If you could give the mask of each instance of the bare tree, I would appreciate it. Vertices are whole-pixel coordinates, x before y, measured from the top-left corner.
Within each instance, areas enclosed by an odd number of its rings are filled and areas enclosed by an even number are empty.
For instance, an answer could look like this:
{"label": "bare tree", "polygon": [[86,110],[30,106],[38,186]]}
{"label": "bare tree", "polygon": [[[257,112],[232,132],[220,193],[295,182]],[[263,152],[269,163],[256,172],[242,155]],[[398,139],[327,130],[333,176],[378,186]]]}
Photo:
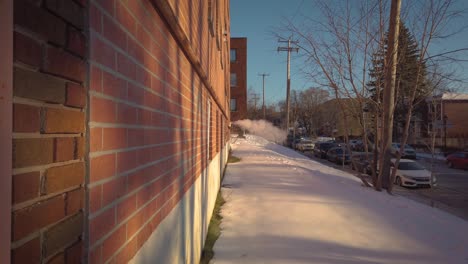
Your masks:
{"label": "bare tree", "polygon": [[[377,113],[374,117],[374,127],[377,131],[382,122],[383,110],[379,95],[374,98],[369,98],[367,82],[369,66],[372,62],[372,56],[385,45],[385,35],[389,21],[388,3],[380,0],[362,1],[358,4],[354,1],[317,1],[317,7],[324,18],[307,18],[303,24],[288,22],[283,29],[287,34],[299,39],[300,47],[306,64],[310,66],[306,72],[307,76],[321,87],[327,88],[337,101],[341,112],[345,129],[349,127],[348,113],[353,110],[343,102],[342,98],[354,98],[360,105],[359,109],[374,108]],[[415,78],[422,75],[422,60],[428,60],[428,40],[433,38],[434,34],[429,32],[440,32],[440,27],[458,13],[448,11],[452,1],[443,1],[429,0],[405,5],[402,9],[402,17],[406,19],[413,18],[427,25],[419,28],[411,26],[420,46],[420,66]],[[415,100],[415,91],[419,88],[414,87],[409,96],[410,106],[406,115],[403,139],[403,144],[407,141],[409,127]],[[374,169],[372,179],[374,189],[381,190],[382,172],[389,176],[389,170],[381,169],[378,175]],[[366,153],[368,150],[368,134],[367,123],[363,117],[364,111],[356,111],[356,114],[362,117],[363,134]],[[376,130],[373,135],[374,141],[375,160],[384,149],[381,140],[379,144],[379,134]],[[390,193],[394,176],[386,178],[385,186]],[[358,174],[365,186],[369,186],[368,182]],[[344,139],[348,142],[349,129],[345,134]],[[393,116],[393,111],[386,111],[389,116]],[[389,68],[386,61],[384,67],[384,71]],[[378,90],[376,94],[381,94],[383,90]],[[379,86],[386,83],[383,79]],[[421,82],[416,81],[416,86]]]}

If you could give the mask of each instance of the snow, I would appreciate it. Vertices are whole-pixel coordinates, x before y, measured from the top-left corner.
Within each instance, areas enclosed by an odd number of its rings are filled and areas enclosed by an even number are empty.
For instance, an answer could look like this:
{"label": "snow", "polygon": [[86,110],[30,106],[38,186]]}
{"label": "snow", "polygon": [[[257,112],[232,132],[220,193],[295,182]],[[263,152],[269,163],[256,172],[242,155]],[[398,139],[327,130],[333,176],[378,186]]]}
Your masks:
{"label": "snow", "polygon": [[442,100],[468,100],[468,94],[462,93],[443,93],[441,97],[442,97]]}
{"label": "snow", "polygon": [[228,165],[222,191],[227,203],[222,206],[222,234],[214,246],[215,255],[213,263],[348,263],[461,263],[468,264],[468,222],[439,210],[399,196],[393,196],[364,187],[355,176],[320,164],[291,150],[256,136],[247,135],[246,139],[236,139],[232,146],[234,155],[241,158],[241,162]]}

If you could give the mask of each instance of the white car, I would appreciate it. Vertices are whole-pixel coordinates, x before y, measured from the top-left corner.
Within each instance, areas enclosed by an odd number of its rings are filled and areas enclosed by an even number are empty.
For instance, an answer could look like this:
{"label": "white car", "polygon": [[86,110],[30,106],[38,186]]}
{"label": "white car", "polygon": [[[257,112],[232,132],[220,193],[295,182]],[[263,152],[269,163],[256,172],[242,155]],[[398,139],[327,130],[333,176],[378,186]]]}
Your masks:
{"label": "white car", "polygon": [[297,149],[303,152],[307,151],[311,151],[313,150],[315,145],[313,141],[308,139],[301,139],[299,143],[297,145]]}
{"label": "white car", "polygon": [[[421,165],[414,160],[404,159],[400,159],[398,167],[395,178],[395,184],[402,186],[410,187],[427,186],[431,186],[430,182],[431,180],[431,172],[427,170]],[[391,169],[393,170],[395,166],[396,159],[391,159]],[[437,185],[435,174],[433,177],[433,182],[432,187]]]}

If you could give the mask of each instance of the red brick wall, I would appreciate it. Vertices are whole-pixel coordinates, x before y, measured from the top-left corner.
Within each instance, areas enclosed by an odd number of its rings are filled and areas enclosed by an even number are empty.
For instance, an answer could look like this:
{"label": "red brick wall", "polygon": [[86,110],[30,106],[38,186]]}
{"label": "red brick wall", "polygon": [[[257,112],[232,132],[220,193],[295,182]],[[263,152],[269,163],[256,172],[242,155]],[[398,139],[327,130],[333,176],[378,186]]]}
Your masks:
{"label": "red brick wall", "polygon": [[[214,38],[208,37],[209,31],[201,28],[205,23],[197,8],[199,1],[179,1],[175,9],[181,17],[192,17],[187,33],[196,41],[184,45],[168,24],[170,20],[162,15],[149,0],[122,1],[118,0],[97,1],[91,0],[90,5],[90,101],[89,140],[90,144],[89,207],[89,248],[88,255],[90,263],[99,263],[111,260],[125,262],[132,258],[162,221],[170,212],[208,164],[206,151],[211,145],[210,158],[220,151],[216,136],[220,112],[226,113],[223,97],[227,65],[212,66],[209,62],[211,54],[222,55],[221,51],[214,51]],[[208,100],[212,101],[211,105],[212,117],[210,142],[207,142],[207,124],[206,120]],[[196,67],[186,50],[191,51],[199,60]],[[200,77],[200,72],[204,72],[209,78]]]}
{"label": "red brick wall", "polygon": [[247,38],[231,38],[231,49],[236,49],[236,60],[231,62],[230,63],[230,68],[232,73],[236,73],[237,77],[237,86],[230,87],[230,97],[237,100],[237,111],[231,112],[231,120],[234,121],[245,119],[247,114]]}
{"label": "red brick wall", "polygon": [[85,141],[84,136],[86,132],[85,125],[86,87],[86,50],[87,40],[84,33],[85,16],[86,12],[85,1],[60,0],[31,1],[23,0],[14,0],[14,56],[13,155],[12,263],[36,263],[79,262],[82,254],[82,237],[84,222],[84,201],[85,162],[84,155]]}
{"label": "red brick wall", "polygon": [[457,138],[468,137],[468,120],[467,116],[468,110],[468,101],[459,100],[457,101],[444,101],[444,112],[447,117],[447,123],[453,126],[447,129],[447,137]]}

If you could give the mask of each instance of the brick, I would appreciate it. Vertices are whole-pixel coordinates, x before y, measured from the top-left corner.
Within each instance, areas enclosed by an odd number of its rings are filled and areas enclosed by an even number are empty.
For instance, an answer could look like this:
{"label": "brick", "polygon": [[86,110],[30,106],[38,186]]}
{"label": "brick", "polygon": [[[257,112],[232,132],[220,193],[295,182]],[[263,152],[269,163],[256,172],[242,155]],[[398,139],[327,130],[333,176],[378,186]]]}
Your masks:
{"label": "brick", "polygon": [[89,135],[90,141],[90,152],[102,151],[102,128],[98,127],[93,127],[95,128],[90,128],[90,137]]}
{"label": "brick", "polygon": [[89,223],[90,227],[89,225],[90,246],[93,246],[95,243],[97,241],[110,232],[115,225],[115,207],[111,207],[90,220]]}
{"label": "brick", "polygon": [[144,90],[134,85],[129,83],[128,86],[128,100],[137,104],[143,104],[144,100]]}
{"label": "brick", "polygon": [[151,76],[146,70],[139,66],[137,66],[136,79],[137,82],[143,85],[147,88],[150,89],[151,87]]}
{"label": "brick", "polygon": [[102,92],[102,70],[99,68],[93,65],[91,65],[90,74],[90,87],[89,85],[90,90],[101,92]]}
{"label": "brick", "polygon": [[129,151],[121,152],[117,153],[117,173],[121,173],[130,170],[134,169],[138,166],[138,162],[137,157],[138,151],[136,150],[131,150],[133,151]]}
{"label": "brick", "polygon": [[57,222],[62,219],[65,215],[65,210],[64,195],[60,195],[50,199],[39,202],[29,207],[13,212],[13,241],[19,240],[27,235],[44,227],[53,223]]}
{"label": "brick", "polygon": [[48,164],[53,162],[53,138],[38,138],[36,139],[13,139],[13,167],[16,168],[39,165]]}
{"label": "brick", "polygon": [[117,71],[128,78],[132,80],[136,80],[136,65],[132,60],[131,62],[130,58],[123,54],[119,53],[117,55]]}
{"label": "brick", "polygon": [[118,123],[129,124],[135,124],[137,121],[137,108],[134,107],[123,103],[119,103],[118,106],[118,110],[117,121]]}
{"label": "brick", "polygon": [[30,172],[21,174],[13,175],[13,204],[20,203],[31,199],[39,197],[40,185],[40,172]]}
{"label": "brick", "polygon": [[115,201],[124,195],[127,191],[127,183],[126,185],[127,178],[125,175],[124,177],[120,177],[111,181],[107,182],[103,184],[102,203],[103,207]]}
{"label": "brick", "polygon": [[83,133],[85,128],[85,116],[83,112],[61,109],[57,109],[49,108],[45,110],[44,118],[45,117],[43,129],[44,133]]}
{"label": "brick", "polygon": [[67,48],[70,51],[80,56],[81,57],[85,57],[86,55],[86,39],[85,35],[81,32],[72,27],[68,27],[68,31]]}
{"label": "brick", "polygon": [[116,121],[117,116],[116,111],[117,113],[117,108],[116,103],[110,100],[99,98],[93,96],[92,98],[91,96],[90,117],[90,121],[94,122],[115,123]]}
{"label": "brick", "polygon": [[33,106],[21,104],[13,104],[13,132],[40,132],[40,108]]}
{"label": "brick", "polygon": [[62,138],[57,138],[55,139],[54,152],[54,161],[59,162],[67,161],[72,160],[75,158],[75,142],[74,138],[70,137],[66,137]]}
{"label": "brick", "polygon": [[93,213],[100,209],[102,206],[102,185],[100,185],[90,188],[89,193],[89,209],[90,213]]}
{"label": "brick", "polygon": [[103,89],[103,93],[110,96],[118,98],[124,100],[127,98],[127,85],[126,81],[116,76],[111,73],[103,71],[103,83],[102,81]]}
{"label": "brick", "polygon": [[103,16],[103,36],[115,45],[124,51],[128,50],[127,49],[127,34],[115,23],[109,18],[107,16]]}
{"label": "brick", "polygon": [[140,210],[133,216],[129,219],[126,225],[127,225],[127,236],[130,237],[137,233],[138,230],[142,227],[144,222],[146,221],[143,216],[143,210]]}
{"label": "brick", "polygon": [[101,33],[102,31],[102,16],[101,12],[94,3],[90,5],[89,14],[89,25],[91,29],[96,31],[97,33]]}
{"label": "brick", "polygon": [[125,128],[103,128],[103,150],[119,149],[127,147],[127,132]]}
{"label": "brick", "polygon": [[46,262],[48,264],[64,264],[65,262],[65,257],[63,253],[60,253],[56,255]]}
{"label": "brick", "polygon": [[41,253],[40,238],[36,237],[22,245],[12,250],[12,256],[11,256],[13,264],[34,263],[40,264],[39,263],[41,262],[40,257],[41,259]]}
{"label": "brick", "polygon": [[43,250],[45,257],[49,257],[56,253],[63,248],[64,245],[67,245],[77,240],[82,235],[83,231],[83,226],[84,218],[82,213],[79,213],[61,222],[47,230],[44,235]]}
{"label": "brick", "polygon": [[134,194],[128,197],[127,197],[117,205],[117,223],[120,223],[133,213],[136,209],[136,194]]}
{"label": "brick", "polygon": [[52,42],[59,45],[64,45],[65,41],[66,29],[66,24],[62,20],[50,13],[43,9],[36,6],[31,3],[33,1],[23,0],[14,0],[14,22],[15,24],[37,33],[42,36],[48,41]]}
{"label": "brick", "polygon": [[65,83],[57,79],[42,73],[36,72],[21,69],[14,67],[14,96],[38,100],[53,103],[65,103]]}
{"label": "brick", "polygon": [[77,159],[81,159],[84,157],[85,151],[85,138],[83,137],[76,137],[75,140],[75,158]]}
{"label": "brick", "polygon": [[115,163],[116,159],[115,154],[106,154],[108,155],[97,156],[99,157],[94,157],[90,159],[90,175],[91,183],[97,181],[111,177],[115,175]]}
{"label": "brick", "polygon": [[142,129],[128,129],[128,145],[129,147],[142,146],[144,145],[144,130]]}
{"label": "brick", "polygon": [[128,31],[134,36],[136,35],[136,22],[135,20],[128,11],[124,5],[119,1],[117,2],[116,3],[116,14],[115,16],[119,23]]}
{"label": "brick", "polygon": [[83,8],[76,3],[70,0],[47,0],[45,1],[47,9],[54,13],[63,19],[69,22],[75,26],[81,29],[83,28],[84,22],[85,17]]}
{"label": "brick", "polygon": [[86,79],[86,67],[85,62],[81,59],[61,49],[55,47],[49,46],[47,49],[47,54],[43,69],[47,73],[49,73],[80,82],[84,82]]}
{"label": "brick", "polygon": [[95,61],[101,64],[114,70],[115,70],[116,66],[116,53],[114,49],[110,46],[97,37],[96,34],[92,33],[91,36],[91,43],[90,41],[91,49],[91,58]]}
{"label": "brick", "polygon": [[84,88],[84,87],[74,83],[67,83],[66,88],[66,100],[65,105],[73,107],[83,108],[86,104],[86,92]]}
{"label": "brick", "polygon": [[97,0],[96,2],[107,12],[112,16],[114,16],[115,12],[115,1],[113,0]]}
{"label": "brick", "polygon": [[99,264],[103,263],[102,260],[102,246],[100,245],[98,246],[92,250],[90,250],[89,255],[89,263],[92,264]]}
{"label": "brick", "polygon": [[149,225],[147,225],[138,233],[137,238],[137,248],[141,248],[143,245],[148,239],[151,234],[151,231]]}
{"label": "brick", "polygon": [[138,250],[137,245],[137,237],[134,237],[134,238],[127,242],[127,243],[124,247],[118,254],[115,258],[114,256],[114,262],[117,264],[121,264],[119,263],[125,264],[129,262],[135,255]]}
{"label": "brick", "polygon": [[42,59],[42,49],[40,44],[34,40],[20,33],[16,32],[14,34],[14,57],[15,61],[18,61],[32,66],[38,68],[40,67]]}
{"label": "brick", "polygon": [[65,262],[68,264],[80,264],[81,262],[83,247],[82,243],[81,241],[73,245],[65,251]]}
{"label": "brick", "polygon": [[57,192],[71,187],[78,186],[84,183],[84,173],[85,175],[84,166],[84,162],[80,162],[67,165],[55,167],[52,167],[46,170],[45,175],[45,179],[44,190],[46,194]]}
{"label": "brick", "polygon": [[84,202],[83,204],[84,198],[84,189],[82,186],[82,188],[72,191],[68,192],[66,198],[66,215],[70,215],[74,214],[78,212],[84,208]]}
{"label": "brick", "polygon": [[115,230],[103,243],[102,255],[102,259],[104,262],[110,259],[111,256],[125,243],[126,239],[126,230],[125,225],[122,225],[122,226]]}

